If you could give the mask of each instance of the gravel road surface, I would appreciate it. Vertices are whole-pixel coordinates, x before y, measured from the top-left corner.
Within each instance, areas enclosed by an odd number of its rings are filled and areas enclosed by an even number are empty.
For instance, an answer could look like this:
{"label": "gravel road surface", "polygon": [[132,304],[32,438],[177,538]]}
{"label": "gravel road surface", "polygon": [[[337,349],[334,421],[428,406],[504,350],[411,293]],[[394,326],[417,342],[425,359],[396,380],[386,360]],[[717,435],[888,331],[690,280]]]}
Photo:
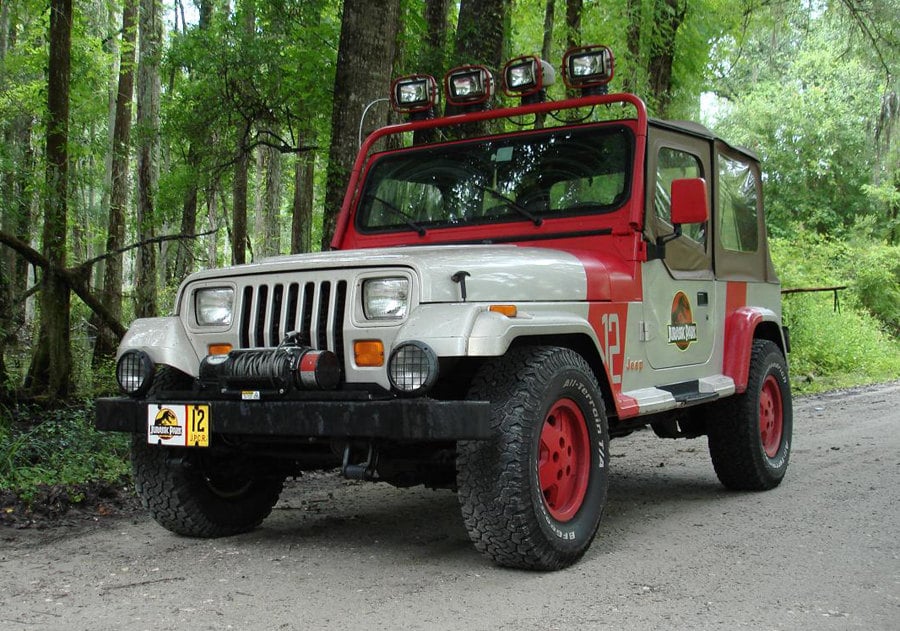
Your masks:
{"label": "gravel road surface", "polygon": [[582,562],[556,574],[499,569],[480,556],[467,540],[454,493],[344,481],[335,475],[313,475],[290,483],[271,517],[252,534],[216,540],[192,540],[170,534],[141,514],[44,529],[0,529],[0,629],[21,630],[366,629],[564,630],[573,629],[659,630],[666,629],[895,630],[900,628],[900,387],[898,383],[796,399],[793,458],[781,487],[765,493],[729,493],[718,484],[707,455],[705,440],[664,441],[645,431],[612,442],[610,498],[600,533]]}

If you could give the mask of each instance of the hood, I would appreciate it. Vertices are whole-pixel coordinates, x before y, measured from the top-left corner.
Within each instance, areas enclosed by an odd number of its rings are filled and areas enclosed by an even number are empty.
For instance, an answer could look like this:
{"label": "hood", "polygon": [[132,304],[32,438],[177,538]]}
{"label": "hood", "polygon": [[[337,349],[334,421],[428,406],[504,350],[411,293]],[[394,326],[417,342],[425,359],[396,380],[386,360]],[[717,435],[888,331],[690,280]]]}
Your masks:
{"label": "hood", "polygon": [[[226,277],[338,269],[363,269],[401,267],[413,270],[420,283],[420,302],[457,302],[461,299],[460,284],[450,279],[456,272],[469,272],[465,280],[468,301],[537,301],[586,300],[588,296],[588,280],[584,263],[574,254],[555,249],[509,245],[443,245],[336,251],[275,257],[256,263],[200,272],[192,275],[186,282]],[[609,276],[602,264],[594,259],[591,263],[591,299],[609,299]]]}

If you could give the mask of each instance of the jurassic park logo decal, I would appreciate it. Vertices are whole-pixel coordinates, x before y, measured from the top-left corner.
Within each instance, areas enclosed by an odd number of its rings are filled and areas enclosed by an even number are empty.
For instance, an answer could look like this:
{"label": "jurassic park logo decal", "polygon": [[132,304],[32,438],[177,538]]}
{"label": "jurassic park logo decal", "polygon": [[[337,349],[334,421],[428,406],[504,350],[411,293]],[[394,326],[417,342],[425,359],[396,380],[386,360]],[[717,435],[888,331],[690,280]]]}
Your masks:
{"label": "jurassic park logo decal", "polygon": [[171,409],[163,407],[157,412],[152,423],[149,428],[150,437],[155,437],[164,440],[168,440],[182,436],[183,429],[175,412]]}
{"label": "jurassic park logo decal", "polygon": [[208,447],[210,431],[210,406],[206,404],[171,404],[149,403],[147,409],[147,440],[148,444],[185,447]]}
{"label": "jurassic park logo decal", "polygon": [[675,294],[671,309],[671,322],[668,326],[667,340],[669,344],[674,344],[678,349],[683,351],[688,349],[692,343],[698,340],[697,324],[694,322],[691,305],[688,297],[684,292],[680,291]]}

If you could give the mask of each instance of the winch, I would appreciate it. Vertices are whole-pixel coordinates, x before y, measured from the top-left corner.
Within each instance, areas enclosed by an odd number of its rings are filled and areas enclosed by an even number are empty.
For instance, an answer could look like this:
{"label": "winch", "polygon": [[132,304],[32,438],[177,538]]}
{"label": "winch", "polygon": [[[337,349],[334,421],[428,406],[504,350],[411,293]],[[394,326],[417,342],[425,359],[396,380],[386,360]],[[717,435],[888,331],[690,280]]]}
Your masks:
{"label": "winch", "polygon": [[281,394],[296,390],[330,390],[335,388],[340,381],[341,371],[337,356],[329,350],[318,350],[292,343],[288,337],[280,346],[273,348],[231,350],[228,354],[209,355],[200,362],[199,379],[204,386],[218,389],[222,393],[250,391],[275,391]]}

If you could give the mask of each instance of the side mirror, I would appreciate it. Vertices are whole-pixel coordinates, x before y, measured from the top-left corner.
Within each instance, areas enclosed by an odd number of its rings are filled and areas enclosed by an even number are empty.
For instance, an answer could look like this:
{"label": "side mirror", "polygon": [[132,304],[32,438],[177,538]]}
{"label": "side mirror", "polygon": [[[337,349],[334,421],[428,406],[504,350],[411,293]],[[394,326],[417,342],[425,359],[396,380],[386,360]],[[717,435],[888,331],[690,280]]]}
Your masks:
{"label": "side mirror", "polygon": [[684,224],[694,224],[706,222],[709,217],[709,211],[706,181],[702,178],[674,179],[671,184],[671,221],[674,227]]}

